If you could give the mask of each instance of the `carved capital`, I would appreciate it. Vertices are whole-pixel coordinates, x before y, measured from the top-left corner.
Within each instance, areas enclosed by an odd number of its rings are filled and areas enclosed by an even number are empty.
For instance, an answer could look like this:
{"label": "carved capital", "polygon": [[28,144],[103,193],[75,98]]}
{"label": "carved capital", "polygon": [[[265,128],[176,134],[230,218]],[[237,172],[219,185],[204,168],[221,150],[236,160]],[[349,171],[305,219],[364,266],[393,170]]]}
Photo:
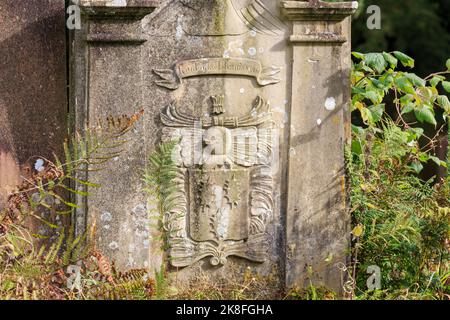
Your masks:
{"label": "carved capital", "polygon": [[128,45],[138,45],[144,43],[146,40],[142,30],[141,21],[145,16],[151,13],[158,7],[159,0],[72,0],[72,3],[79,5],[86,26],[86,41],[89,43],[116,43]]}
{"label": "carved capital", "polygon": [[153,12],[159,6],[159,0],[73,0],[72,2],[79,5],[82,13],[89,19],[96,20],[101,19],[118,20],[116,19],[136,20],[140,20],[147,15]]}
{"label": "carved capital", "polygon": [[281,6],[281,10],[285,18],[292,21],[303,21],[307,20],[312,21],[341,21],[355,12],[358,7],[358,2],[354,1],[350,2],[335,2],[333,3],[316,0],[302,1],[282,1]]}
{"label": "carved capital", "polygon": [[346,43],[348,36],[342,26],[343,20],[353,14],[358,7],[358,3],[354,1],[352,2],[339,2],[331,3],[318,0],[311,0],[307,1],[282,1],[281,6],[282,13],[287,20],[293,21],[293,33],[290,37],[290,42],[295,44],[308,43]]}

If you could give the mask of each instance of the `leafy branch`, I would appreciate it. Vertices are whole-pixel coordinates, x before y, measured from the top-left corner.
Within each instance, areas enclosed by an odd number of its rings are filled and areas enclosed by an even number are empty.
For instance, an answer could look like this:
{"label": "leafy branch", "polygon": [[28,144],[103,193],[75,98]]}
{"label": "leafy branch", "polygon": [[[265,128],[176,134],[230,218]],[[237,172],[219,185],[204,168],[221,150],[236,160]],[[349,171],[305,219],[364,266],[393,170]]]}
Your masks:
{"label": "leafy branch", "polygon": [[[436,117],[439,109],[443,117],[442,121],[447,122],[450,117],[450,102],[448,96],[440,93],[450,93],[450,82],[446,80],[446,76],[450,74],[450,58],[446,64],[446,70],[433,73],[423,79],[414,73],[396,70],[400,67],[405,68],[414,68],[415,60],[401,52],[395,51],[393,52],[371,53],[365,54],[353,52],[354,60],[352,71],[352,111],[359,112],[365,126],[374,133],[381,132],[386,119],[390,118],[387,111],[386,103],[392,95],[395,114],[394,123],[400,127],[409,134],[407,140],[414,154],[411,159],[411,168],[418,173],[423,169],[422,164],[430,160],[441,166],[447,166],[446,162],[431,154],[436,144],[436,139],[445,127],[445,123],[440,125],[434,137],[428,137],[419,125],[427,123],[437,127],[440,122]],[[418,139],[425,139],[429,143],[419,146]],[[360,142],[354,142],[354,147],[361,150]],[[362,131],[361,127],[353,126],[354,132]]]}

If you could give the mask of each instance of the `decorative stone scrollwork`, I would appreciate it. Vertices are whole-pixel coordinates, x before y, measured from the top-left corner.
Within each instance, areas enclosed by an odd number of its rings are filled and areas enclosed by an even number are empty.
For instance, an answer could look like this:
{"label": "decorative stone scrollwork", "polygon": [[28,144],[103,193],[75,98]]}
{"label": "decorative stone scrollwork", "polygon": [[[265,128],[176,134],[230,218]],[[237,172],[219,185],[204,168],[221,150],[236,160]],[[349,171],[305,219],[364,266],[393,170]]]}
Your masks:
{"label": "decorative stone scrollwork", "polygon": [[250,111],[247,115],[240,117],[236,117],[224,116],[223,114],[219,114],[216,116],[200,118],[196,118],[192,116],[181,113],[177,109],[173,104],[169,104],[161,113],[161,120],[164,125],[168,127],[184,127],[191,128],[201,123],[202,128],[209,128],[213,126],[222,126],[228,128],[233,128],[254,126],[258,126],[270,121],[272,114],[268,111],[269,105],[258,95]]}
{"label": "decorative stone scrollwork", "polygon": [[176,180],[180,191],[176,198],[176,205],[165,216],[165,224],[169,242],[169,253],[171,264],[176,267],[188,266],[208,256],[212,265],[224,265],[228,256],[236,256],[257,262],[264,262],[267,258],[267,253],[270,243],[266,228],[272,217],[274,204],[272,199],[273,183],[271,174],[270,161],[272,149],[272,137],[271,114],[263,98],[257,97],[248,115],[237,117],[225,116],[224,96],[212,96],[212,116],[197,118],[179,112],[173,103],[161,111],[161,120],[165,126],[163,130],[163,141],[178,139],[180,142],[174,151],[174,158],[179,170]]}

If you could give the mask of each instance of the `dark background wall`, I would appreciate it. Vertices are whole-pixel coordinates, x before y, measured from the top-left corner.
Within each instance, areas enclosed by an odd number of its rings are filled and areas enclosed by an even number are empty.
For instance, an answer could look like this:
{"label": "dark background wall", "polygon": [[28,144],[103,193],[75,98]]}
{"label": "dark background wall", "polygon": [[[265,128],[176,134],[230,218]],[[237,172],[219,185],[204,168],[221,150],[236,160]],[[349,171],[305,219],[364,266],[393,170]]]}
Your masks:
{"label": "dark background wall", "polygon": [[0,209],[5,203],[7,194],[20,182],[20,175],[25,173],[26,166],[32,164],[29,157],[38,156],[43,156],[51,159],[53,152],[60,153],[63,140],[66,134],[67,112],[66,85],[66,55],[65,0],[0,0]]}

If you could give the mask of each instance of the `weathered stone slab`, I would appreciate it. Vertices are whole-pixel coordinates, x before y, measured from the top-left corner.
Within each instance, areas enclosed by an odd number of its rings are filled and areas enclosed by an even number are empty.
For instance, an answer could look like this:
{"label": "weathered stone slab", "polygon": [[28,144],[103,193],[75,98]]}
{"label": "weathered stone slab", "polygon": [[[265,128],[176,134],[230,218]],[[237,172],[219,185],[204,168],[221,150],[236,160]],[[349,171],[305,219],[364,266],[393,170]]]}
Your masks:
{"label": "weathered stone slab", "polygon": [[[280,285],[305,285],[309,267],[316,273],[315,280],[339,289],[341,275],[335,264],[345,261],[349,235],[344,166],[344,147],[349,138],[349,124],[350,16],[356,4],[288,1],[248,0],[172,0],[157,5],[154,1],[127,2],[102,4],[98,1],[85,1],[83,30],[75,32],[74,47],[73,109],[77,120],[77,128],[82,131],[85,124],[102,115],[128,113],[144,108],[146,116],[131,135],[131,143],[124,158],[118,159],[115,170],[88,175],[90,179],[105,186],[101,194],[91,198],[77,214],[79,230],[93,221],[98,221],[100,247],[115,259],[119,268],[144,267],[158,270],[166,257],[178,280],[189,280],[202,269],[214,279],[237,277],[247,267],[263,276],[275,272]],[[147,206],[141,176],[146,159],[159,143],[176,139],[179,143],[173,152],[178,174],[174,180],[179,189],[172,208],[164,213],[164,224],[169,246],[165,252],[161,250],[160,234],[150,228],[150,218],[159,214],[154,206]],[[144,17],[142,7],[149,14]]]}
{"label": "weathered stone slab", "polygon": [[[141,18],[155,10],[156,1],[80,1],[82,16],[82,28],[73,32],[71,39],[72,50],[71,71],[71,108],[75,121],[75,129],[82,134],[89,123],[94,123],[111,115],[115,116],[136,113],[143,108],[143,52],[141,46],[146,40],[142,33]],[[139,122],[130,137],[125,156],[113,159],[114,171],[106,170],[95,173],[87,173],[80,178],[87,179],[102,186],[101,192],[96,193],[86,201],[80,198],[78,202],[81,208],[77,210],[75,221],[78,232],[83,232],[87,225],[97,224],[97,239],[99,248],[115,260],[119,268],[125,269],[149,266],[148,250],[150,243],[149,236],[150,222],[148,218],[146,195],[142,191],[142,172],[149,152],[144,142],[145,123]]]}
{"label": "weathered stone slab", "polygon": [[67,108],[66,89],[67,83],[66,74],[65,13],[64,1],[56,0],[43,1],[37,0],[18,1],[14,0],[3,0],[0,4],[0,164],[0,210],[4,206],[7,196],[22,180],[21,176],[27,176],[25,168],[32,168],[37,155],[51,159],[54,153],[60,155],[64,138],[66,134]]}
{"label": "weathered stone slab", "polygon": [[283,1],[281,5],[284,15],[293,22],[292,35],[289,37],[293,51],[292,76],[292,105],[290,114],[291,124],[288,170],[286,237],[286,282],[288,286],[307,286],[310,279],[317,285],[325,285],[341,292],[343,284],[341,279],[346,277],[338,269],[347,263],[350,234],[350,214],[348,210],[345,170],[344,148],[350,141],[350,87],[349,82],[351,65],[350,32],[350,15],[358,6],[354,2],[338,3]]}

